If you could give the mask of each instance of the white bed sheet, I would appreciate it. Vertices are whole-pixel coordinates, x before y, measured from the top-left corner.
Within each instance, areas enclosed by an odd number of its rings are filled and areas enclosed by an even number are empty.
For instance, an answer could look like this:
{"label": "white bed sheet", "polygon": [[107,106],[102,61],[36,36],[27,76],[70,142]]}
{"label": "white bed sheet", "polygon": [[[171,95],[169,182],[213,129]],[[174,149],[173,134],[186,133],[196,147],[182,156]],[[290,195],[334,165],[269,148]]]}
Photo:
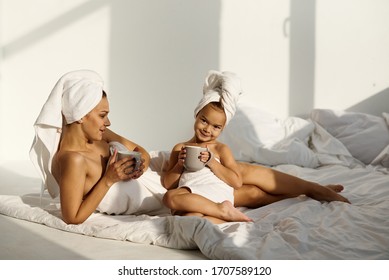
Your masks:
{"label": "white bed sheet", "polygon": [[389,177],[385,172],[375,170],[371,167],[356,167],[352,168],[336,165],[322,167],[318,169],[303,168],[292,165],[280,165],[276,169],[310,180],[314,180],[324,184],[341,182],[345,185],[344,195],[352,201],[351,205],[339,202],[322,203],[303,196],[289,199],[256,209],[241,209],[253,219],[254,223],[228,223],[216,226],[203,219],[194,217],[150,216],[145,215],[135,216],[113,216],[96,213],[82,225],[66,225],[59,217],[58,205],[45,198],[40,208],[39,195],[11,196],[0,196],[0,213],[13,217],[47,225],[62,230],[94,237],[114,239],[181,249],[199,248],[204,255],[211,259],[389,259]]}

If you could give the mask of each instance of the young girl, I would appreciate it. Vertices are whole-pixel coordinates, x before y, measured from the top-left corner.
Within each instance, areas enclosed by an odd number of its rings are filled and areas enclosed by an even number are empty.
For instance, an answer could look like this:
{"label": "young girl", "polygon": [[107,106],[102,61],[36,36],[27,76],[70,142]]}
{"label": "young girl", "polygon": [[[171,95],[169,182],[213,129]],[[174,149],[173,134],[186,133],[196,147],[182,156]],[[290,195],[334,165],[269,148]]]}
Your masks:
{"label": "young girl", "polygon": [[[165,195],[163,200],[166,206],[173,210],[173,211],[182,215],[190,215],[203,216],[216,223],[220,223],[226,221],[250,221],[250,219],[234,207],[234,189],[239,189],[242,185],[242,179],[238,171],[238,167],[228,146],[222,143],[217,141],[217,139],[225,125],[226,119],[221,103],[214,102],[207,104],[198,114],[194,126],[195,135],[188,141],[175,145],[172,151],[168,170],[164,176],[164,186],[169,190]],[[207,162],[205,168],[195,172],[184,171],[184,162],[186,154],[185,146],[194,144],[207,148],[209,152],[201,152],[201,161]],[[210,200],[217,203],[209,203]]]}
{"label": "young girl", "polygon": [[[248,217],[234,207],[234,190],[242,187],[242,179],[236,162],[229,147],[217,140],[223,129],[235,112],[237,98],[241,93],[239,80],[235,74],[227,72],[221,73],[212,70],[206,80],[203,97],[195,111],[194,136],[186,142],[175,145],[171,154],[168,170],[163,177],[163,184],[168,191],[165,195],[163,200],[166,206],[173,210],[173,212],[183,215],[192,215],[203,216],[216,223],[227,221],[251,221]],[[195,172],[189,172],[184,169],[184,162],[186,154],[185,145],[194,145],[192,144],[208,148],[207,152],[201,152],[201,160],[206,164],[205,168]]]}
{"label": "young girl", "polygon": [[[343,190],[343,186],[339,185],[323,186],[317,183],[308,181],[267,167],[245,163],[236,162],[228,146],[217,141],[217,138],[233,116],[235,112],[237,99],[241,93],[240,82],[234,73],[211,71],[207,77],[204,87],[203,97],[195,110],[194,136],[188,141],[175,145],[171,153],[168,169],[163,175],[162,181],[164,186],[168,190],[163,199],[164,204],[171,209],[173,213],[183,215],[194,215],[204,217],[215,223],[220,223],[228,221],[248,221],[252,220],[234,207],[242,206],[255,208],[288,198],[305,195],[320,201],[340,201],[348,203],[350,202],[338,193]],[[200,171],[189,174],[184,168],[184,162],[186,154],[185,145],[194,145],[207,147],[210,152],[202,152],[201,160],[208,164]]]}

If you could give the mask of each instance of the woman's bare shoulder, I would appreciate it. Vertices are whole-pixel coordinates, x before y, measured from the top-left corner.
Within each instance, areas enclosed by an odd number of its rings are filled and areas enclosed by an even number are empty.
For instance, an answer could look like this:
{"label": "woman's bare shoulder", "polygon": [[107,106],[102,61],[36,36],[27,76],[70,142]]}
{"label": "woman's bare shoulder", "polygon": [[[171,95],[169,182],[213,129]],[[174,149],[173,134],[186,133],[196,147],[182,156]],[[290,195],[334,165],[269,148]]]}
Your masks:
{"label": "woman's bare shoulder", "polygon": [[57,154],[56,161],[61,169],[69,167],[76,168],[84,167],[86,162],[86,158],[85,157],[82,153],[75,151],[65,151]]}
{"label": "woman's bare shoulder", "polygon": [[54,156],[52,164],[52,173],[58,183],[61,181],[61,177],[66,176],[64,177],[73,176],[84,176],[86,173],[86,161],[83,155],[78,152],[71,151],[67,151],[63,152],[61,151]]}

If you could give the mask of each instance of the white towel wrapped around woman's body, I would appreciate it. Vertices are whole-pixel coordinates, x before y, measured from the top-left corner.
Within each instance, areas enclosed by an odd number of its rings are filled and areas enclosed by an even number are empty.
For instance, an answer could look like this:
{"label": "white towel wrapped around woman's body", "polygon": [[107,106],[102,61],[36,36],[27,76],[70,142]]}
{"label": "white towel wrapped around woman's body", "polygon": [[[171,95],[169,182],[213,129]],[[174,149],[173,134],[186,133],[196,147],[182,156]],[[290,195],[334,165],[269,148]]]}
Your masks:
{"label": "white towel wrapped around woman's body", "polygon": [[114,184],[109,190],[97,208],[97,211],[108,214],[125,215],[130,215],[145,214],[154,215],[169,214],[170,210],[163,205],[162,200],[164,194],[167,190],[161,185],[160,176],[157,172],[148,169],[141,177],[135,180],[121,181]]}
{"label": "white towel wrapped around woman's body", "polygon": [[[161,178],[159,173],[157,172],[162,170],[165,160],[163,155],[160,157],[151,155],[150,167],[139,179],[124,181],[120,181],[111,186],[111,187],[97,208],[97,211],[108,214],[123,215],[128,215],[147,214],[152,215],[167,214],[171,211],[163,205],[162,200],[166,190],[161,183]],[[123,144],[114,141],[109,143],[111,155],[113,154],[115,149],[119,151],[129,151]],[[161,161],[156,163],[155,160]]]}

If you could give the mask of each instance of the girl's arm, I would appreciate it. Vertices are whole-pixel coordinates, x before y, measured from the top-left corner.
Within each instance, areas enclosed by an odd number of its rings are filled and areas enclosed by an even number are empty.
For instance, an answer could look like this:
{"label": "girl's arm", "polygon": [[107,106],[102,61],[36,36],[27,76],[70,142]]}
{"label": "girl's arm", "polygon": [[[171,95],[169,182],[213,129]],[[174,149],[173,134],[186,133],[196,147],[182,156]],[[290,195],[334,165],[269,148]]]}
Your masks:
{"label": "girl's arm", "polygon": [[216,154],[220,156],[220,163],[213,158],[207,163],[209,167],[214,173],[214,174],[229,185],[235,189],[241,188],[242,184],[242,179],[239,170],[237,162],[236,162],[230,149],[226,144],[218,143],[216,147]]}
{"label": "girl's arm", "polygon": [[185,153],[183,149],[184,145],[181,143],[176,145],[175,146],[172,150],[169,161],[168,167],[166,171],[162,173],[162,183],[163,185],[167,190],[176,188],[178,187],[178,183],[181,175],[184,170],[183,163],[184,163]]}

